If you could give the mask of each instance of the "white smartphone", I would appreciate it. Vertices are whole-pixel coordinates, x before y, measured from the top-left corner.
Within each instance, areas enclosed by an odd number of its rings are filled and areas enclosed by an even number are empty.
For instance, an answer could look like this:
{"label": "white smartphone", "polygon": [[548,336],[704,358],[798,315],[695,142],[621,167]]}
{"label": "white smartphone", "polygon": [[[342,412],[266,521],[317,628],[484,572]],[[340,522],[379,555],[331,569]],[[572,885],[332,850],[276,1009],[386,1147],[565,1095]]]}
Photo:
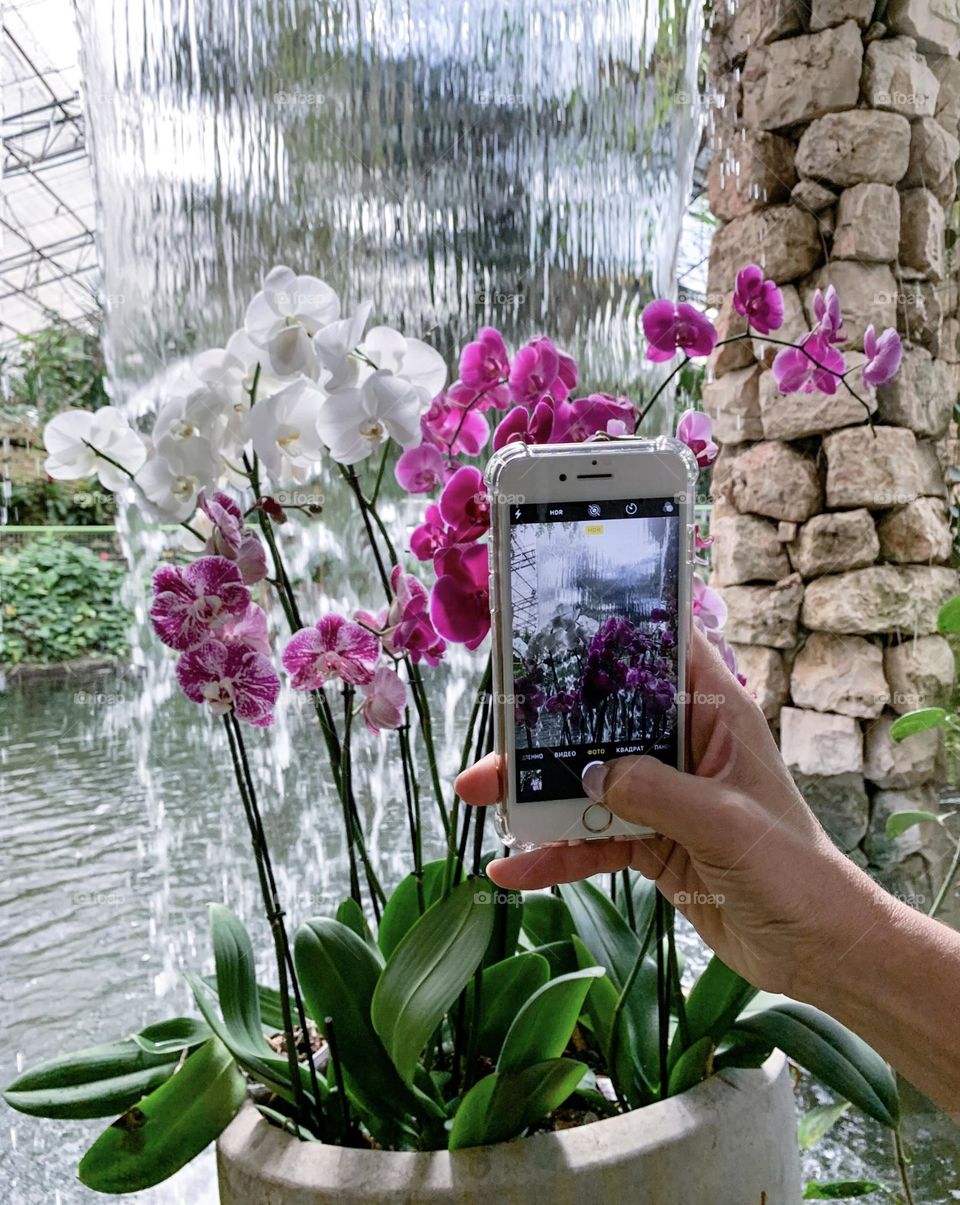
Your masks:
{"label": "white smartphone", "polygon": [[686,737],[686,656],[690,630],[696,461],[690,450],[676,439],[605,438],[569,445],[506,444],[490,461],[485,473],[491,500],[493,681],[496,750],[504,761],[504,796],[497,813],[497,829],[505,844],[525,850],[549,843],[649,835],[651,830],[630,826],[584,794],[581,779],[587,765],[633,754],[649,754],[683,769]]}

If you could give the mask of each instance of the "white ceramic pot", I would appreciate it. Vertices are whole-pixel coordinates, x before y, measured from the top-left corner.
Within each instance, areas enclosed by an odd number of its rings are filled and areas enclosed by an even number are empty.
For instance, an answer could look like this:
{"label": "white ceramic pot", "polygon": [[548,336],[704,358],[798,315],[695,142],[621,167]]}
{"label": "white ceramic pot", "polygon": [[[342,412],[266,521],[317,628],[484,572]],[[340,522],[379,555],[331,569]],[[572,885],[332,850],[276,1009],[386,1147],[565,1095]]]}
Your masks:
{"label": "white ceramic pot", "polygon": [[801,1198],[795,1103],[786,1058],[776,1050],[760,1069],[736,1069],[714,1076],[679,1096],[615,1118],[497,1145],[454,1152],[405,1153],[370,1151],[299,1142],[266,1121],[251,1104],[246,1105],[222,1135],[217,1146],[221,1205],[412,1205],[423,1202],[463,1205],[532,1205],[781,1205],[795,1205]]}

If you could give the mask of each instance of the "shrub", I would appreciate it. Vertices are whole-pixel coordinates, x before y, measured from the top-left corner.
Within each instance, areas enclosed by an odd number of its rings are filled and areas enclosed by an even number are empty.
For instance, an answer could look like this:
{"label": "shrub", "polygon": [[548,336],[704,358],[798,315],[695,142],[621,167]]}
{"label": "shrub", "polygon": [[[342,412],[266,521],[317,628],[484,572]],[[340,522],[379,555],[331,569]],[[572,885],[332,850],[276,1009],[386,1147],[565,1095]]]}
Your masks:
{"label": "shrub", "polygon": [[85,547],[44,535],[33,541],[15,554],[0,554],[0,663],[15,664],[26,661],[53,663],[93,654],[120,655],[126,651],[130,614],[118,604],[117,597],[126,569],[103,559]]}

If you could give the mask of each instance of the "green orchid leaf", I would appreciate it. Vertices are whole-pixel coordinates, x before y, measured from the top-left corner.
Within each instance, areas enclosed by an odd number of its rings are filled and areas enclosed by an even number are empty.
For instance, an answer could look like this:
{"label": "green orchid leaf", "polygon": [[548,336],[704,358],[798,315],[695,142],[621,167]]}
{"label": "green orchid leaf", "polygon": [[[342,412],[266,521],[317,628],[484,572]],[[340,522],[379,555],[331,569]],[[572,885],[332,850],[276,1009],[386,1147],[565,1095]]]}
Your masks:
{"label": "green orchid leaf", "polygon": [[379,958],[365,941],[340,922],[326,918],[314,918],[302,925],[296,934],[294,952],[296,969],[308,1011],[321,1032],[326,1035],[330,1017],[339,1060],[343,1068],[348,1095],[371,1117],[382,1116],[391,1128],[409,1114],[419,1112],[415,1098],[400,1078],[372,1022],[371,1005],[381,971]]}
{"label": "green orchid leaf", "polygon": [[563,1104],[576,1089],[587,1070],[583,1064],[570,1059],[555,1059],[530,1066],[516,1073],[494,1073],[483,1078],[464,1095],[454,1117],[449,1139],[449,1149],[454,1150],[506,1141],[521,1134],[524,1130]]}
{"label": "green orchid leaf", "polygon": [[756,1035],[778,1047],[789,1057],[842,1097],[858,1107],[882,1125],[894,1128],[899,1121],[899,1099],[895,1077],[886,1063],[870,1046],[831,1017],[810,1006],[792,1001],[787,1001],[738,1020],[736,1030]]}
{"label": "green orchid leaf", "polygon": [[706,1034],[685,1048],[670,1068],[668,1083],[668,1095],[672,1096],[680,1094],[700,1082],[706,1077],[714,1044],[712,1038]]}
{"label": "green orchid leaf", "polygon": [[516,1073],[531,1065],[559,1058],[568,1044],[593,981],[605,974],[603,967],[592,966],[550,981],[540,988],[529,998],[516,1015],[503,1042],[496,1068],[499,1073]]}
{"label": "green orchid leaf", "polygon": [[885,835],[889,838],[895,838],[917,825],[926,822],[941,823],[941,817],[935,813],[923,810],[905,810],[892,813],[888,816],[885,826]]}
{"label": "green orchid leaf", "polygon": [[17,1077],[2,1095],[12,1108],[29,1115],[64,1119],[100,1118],[124,1112],[158,1087],[174,1073],[181,1051],[147,1052],[131,1038],[81,1050],[61,1058],[41,1063]]}
{"label": "green orchid leaf", "polygon": [[858,1180],[854,1181],[814,1182],[807,1183],[802,1200],[828,1200],[849,1199],[865,1196],[884,1189],[881,1184],[873,1181]]}
{"label": "green orchid leaf", "polygon": [[617,990],[622,989],[630,974],[641,949],[640,939],[629,927],[622,915],[609,898],[588,881],[561,885],[561,896],[574,922],[576,932],[593,955],[595,962],[604,967]]}
{"label": "green orchid leaf", "polygon": [[[418,897],[416,876],[411,873],[400,882],[387,900],[378,928],[378,943],[385,959],[390,957],[394,950],[421,914]],[[445,858],[425,864],[422,868],[423,912],[441,897],[445,865]]]}
{"label": "green orchid leaf", "polygon": [[246,1095],[245,1082],[228,1050],[214,1037],[189,1056],[175,1075],[116,1120],[87,1151],[78,1168],[78,1177],[85,1186],[104,1193],[127,1193],[146,1189],[166,1180],[216,1139],[237,1113]]}
{"label": "green orchid leaf", "polygon": [[575,930],[573,922],[566,904],[558,897],[546,892],[529,892],[524,895],[523,930],[529,940],[536,946],[548,945],[568,939]]}
{"label": "green orchid leaf", "polygon": [[710,1037],[713,1046],[717,1045],[742,1010],[756,995],[756,989],[738,974],[726,966],[717,956],[713,956],[693,987],[685,1003],[687,1042],[685,1047],[678,1027],[670,1047],[669,1064],[672,1070],[686,1049],[700,1042],[703,1037]]}
{"label": "green orchid leaf", "polygon": [[336,920],[347,926],[379,954],[380,950],[373,936],[366,918],[359,904],[352,897],[348,897],[339,905],[336,915]]}
{"label": "green orchid leaf", "polygon": [[960,632],[960,596],[956,596],[944,604],[938,613],[937,626],[939,632],[944,634]]}
{"label": "green orchid leaf", "polygon": [[805,1113],[798,1126],[798,1142],[801,1149],[808,1149],[820,1141],[833,1126],[850,1108],[850,1102],[845,1101],[816,1106]]}
{"label": "green orchid leaf", "polygon": [[947,713],[943,708],[932,707],[917,710],[898,717],[890,726],[890,736],[897,741],[901,741],[920,732],[943,726],[947,718]]}
{"label": "green orchid leaf", "polygon": [[[477,1055],[495,1060],[507,1033],[523,1006],[551,977],[550,965],[546,958],[535,952],[524,952],[487,967],[482,971],[477,1030],[473,1040]],[[465,1017],[469,1026],[473,1017],[474,982],[470,981],[466,989]]]}
{"label": "green orchid leaf", "polygon": [[553,978],[577,970],[579,965],[571,939],[540,945],[527,952],[538,954],[547,960],[550,968],[550,977]]}
{"label": "green orchid leaf", "polygon": [[493,895],[483,887],[484,880],[464,880],[445,897],[435,903],[414,924],[390,955],[374,990],[369,1011],[374,1026],[404,1081],[411,1084],[421,1051],[480,962],[489,943],[494,923]]}
{"label": "green orchid leaf", "polygon": [[203,1021],[190,1017],[180,1017],[150,1025],[138,1033],[131,1035],[131,1039],[144,1051],[151,1054],[160,1054],[190,1049],[200,1045],[212,1036],[212,1032]]}

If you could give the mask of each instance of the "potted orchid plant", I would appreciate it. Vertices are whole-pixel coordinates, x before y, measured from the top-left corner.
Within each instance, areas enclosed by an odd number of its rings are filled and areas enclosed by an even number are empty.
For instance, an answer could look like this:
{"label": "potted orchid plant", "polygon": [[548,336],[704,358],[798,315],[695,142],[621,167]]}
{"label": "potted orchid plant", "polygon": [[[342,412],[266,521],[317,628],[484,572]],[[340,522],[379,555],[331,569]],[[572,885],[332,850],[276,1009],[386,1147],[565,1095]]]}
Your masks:
{"label": "potted orchid plant", "polygon": [[[479,684],[465,730],[461,766],[490,749],[488,499],[479,458],[510,441],[568,442],[633,436],[681,368],[719,344],[715,325],[692,304],[655,300],[642,313],[649,360],[673,366],[646,402],[578,390],[578,365],[543,335],[510,353],[499,331],[485,327],[462,351],[452,385],[443,358],[426,343],[382,325],[368,329],[369,303],[343,317],[338,296],[324,281],[280,267],[270,272],[226,347],[200,353],[174,370],[148,432],[115,407],[61,413],[46,427],[47,471],[58,480],[94,476],[157,524],[181,524],[192,552],[174,549],[155,571],[150,619],[184,694],[197,704],[213,750],[231,759],[275,956],[271,984],[257,983],[252,942],[240,918],[218,904],[209,910],[215,975],[189,977],[198,1015],[175,1018],[28,1070],[5,1090],[8,1103],[25,1113],[58,1119],[116,1117],[79,1164],[81,1181],[103,1192],[135,1191],[165,1179],[220,1135],[223,1201],[303,1200],[296,1192],[354,1175],[372,1186],[350,1199],[481,1199],[489,1189],[489,1165],[470,1182],[469,1149],[527,1135],[576,1144],[561,1124],[617,1125],[622,1167],[636,1194],[637,1157],[662,1143],[672,1097],[709,1119],[695,1129],[717,1160],[716,1119],[729,1116],[735,1133],[722,1138],[732,1174],[786,1200],[797,1184],[790,1095],[780,1048],[887,1127],[898,1124],[897,1086],[888,1068],[864,1043],[817,1010],[780,999],[757,998],[753,987],[714,957],[689,991],[683,990],[671,908],[647,881],[625,871],[605,889],[583,882],[552,893],[503,894],[487,878],[483,809],[469,810],[445,786],[425,679],[456,644],[475,651]],[[290,934],[248,749],[270,725],[283,689],[308,697],[342,821],[350,891],[333,916],[308,917]],[[678,699],[656,639],[623,621],[586,636],[572,624],[535,635],[518,709],[529,730],[553,723],[591,740],[660,723]],[[380,597],[351,615],[322,606],[317,588],[294,577],[288,553],[300,523],[324,521],[282,491],[319,477],[347,492],[360,518]],[[354,765],[370,741],[389,744],[397,806],[410,840],[409,874],[388,891],[367,845]],[[815,301],[816,327],[795,345],[784,342],[773,364],[782,391],[845,389],[859,397],[845,364],[838,298],[831,288]],[[776,284],[753,264],[738,273],[733,301],[750,337],[776,342],[784,307]],[[894,374],[901,350],[896,332],[870,329],[861,380],[865,393]],[[693,616],[736,673],[719,594],[697,579]],[[381,506],[387,472],[424,510],[413,530],[387,525]],[[707,416],[691,409],[676,430],[705,469],[718,455]],[[414,1187],[435,1175],[452,1177],[449,1197]],[[425,834],[440,832],[445,856],[424,859]],[[642,716],[624,687],[628,679],[645,683]],[[391,1163],[389,1152],[411,1152],[428,1164]],[[346,1149],[378,1167],[344,1163]],[[749,1163],[745,1133],[761,1137]],[[740,1074],[737,1101],[723,1082]],[[683,1161],[701,1175],[693,1145]]]}

